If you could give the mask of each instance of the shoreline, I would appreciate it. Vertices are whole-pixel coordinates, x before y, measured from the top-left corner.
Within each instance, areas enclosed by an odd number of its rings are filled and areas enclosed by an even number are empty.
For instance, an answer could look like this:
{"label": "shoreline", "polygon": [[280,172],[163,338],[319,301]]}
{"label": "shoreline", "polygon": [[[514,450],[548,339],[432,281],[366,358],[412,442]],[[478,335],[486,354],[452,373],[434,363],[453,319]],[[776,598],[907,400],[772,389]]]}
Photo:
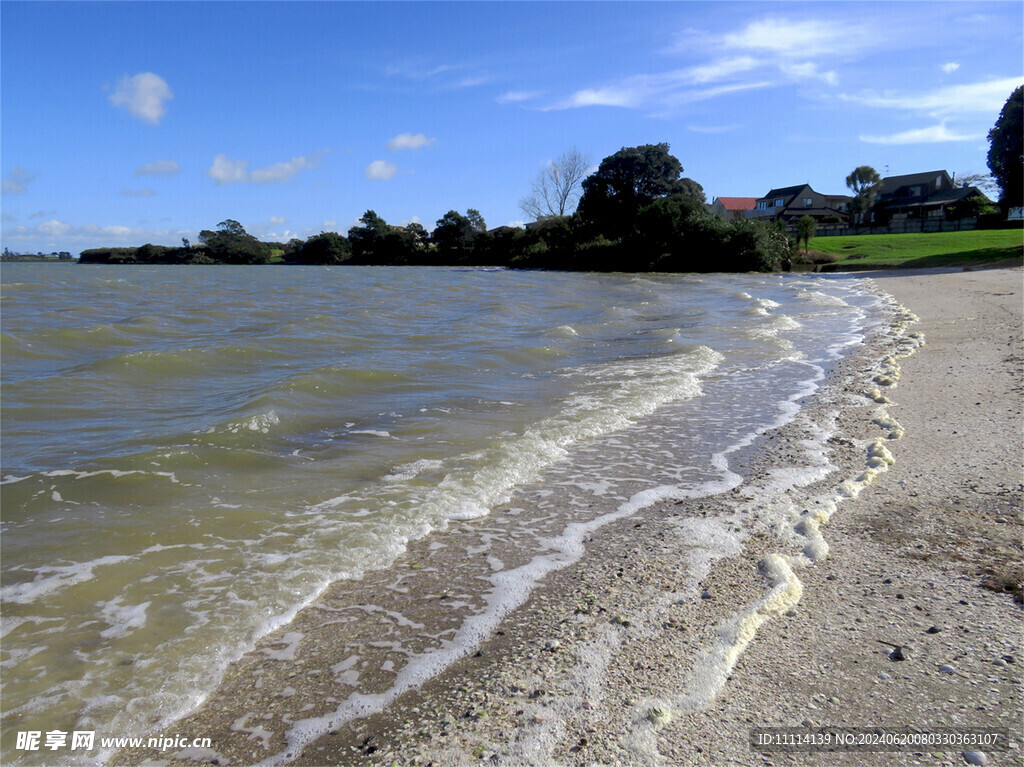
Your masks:
{"label": "shoreline", "polygon": [[[896,457],[891,473],[861,496],[844,500],[817,542],[810,533],[827,514],[792,518],[803,534],[759,528],[757,502],[771,502],[772,458],[798,451],[838,406],[839,437],[828,445],[840,471],[799,488],[800,500],[826,497],[835,490],[836,477],[861,478],[868,460],[888,469],[885,453],[865,454],[870,442],[892,434],[892,424],[871,423],[880,403],[866,398],[874,377],[897,372],[866,368],[882,357],[880,345],[848,354],[796,421],[767,432],[735,458],[746,482],[727,494],[655,505],[600,528],[578,561],[553,572],[480,643],[476,655],[466,655],[380,711],[311,741],[295,764],[466,764],[483,759],[506,764],[747,764],[918,763],[914,754],[754,754],[747,745],[752,726],[949,726],[981,669],[989,670],[997,704],[959,726],[1011,726],[1020,708],[1019,609],[1009,596],[979,589],[941,540],[909,541],[906,523],[884,509],[906,495],[930,503],[965,501],[959,484],[944,498],[936,478],[968,458],[926,455],[928,419],[947,414],[933,380],[936,367],[950,363],[944,303],[954,292],[986,334],[1004,313],[1011,351],[980,365],[997,366],[1010,381],[999,395],[1003,411],[986,427],[965,412],[956,440],[989,441],[987,457],[1003,484],[998,517],[960,508],[975,537],[997,541],[1004,559],[985,566],[997,568],[1019,559],[1020,472],[1012,465],[1021,418],[1014,385],[1020,386],[1020,269],[994,272],[911,274],[905,288],[880,275],[878,284],[919,315],[928,344],[918,356],[897,361],[905,370],[889,407],[908,435],[882,442]],[[260,658],[295,659],[296,640],[314,629],[288,625],[231,668],[220,687],[200,709],[166,729],[213,739],[213,751],[185,750],[171,762],[255,763],[278,751],[258,722],[265,711],[286,711],[290,677],[343,674],[344,647],[302,664],[282,663],[280,680],[253,673]],[[437,583],[415,584],[430,568],[431,540],[414,542],[396,567],[345,586],[347,600],[362,589],[377,602],[397,573],[406,591],[420,589],[427,604]],[[972,636],[945,625],[932,635],[914,624],[954,618],[990,626],[988,644],[1003,643],[1012,665],[995,652],[971,662]],[[770,583],[756,566],[780,552],[793,557],[808,549],[815,565],[798,569],[799,589],[784,574],[772,573],[781,603],[765,605]],[[709,549],[684,545],[687,529],[728,540],[736,524],[750,531],[741,549],[716,559]],[[909,671],[905,689],[936,692],[913,721],[913,697],[902,703],[895,679]],[[117,754],[112,763],[141,763],[159,755],[142,751]],[[754,636],[737,617],[745,613],[767,621]],[[889,659],[887,640],[908,648],[904,664]],[[956,663],[957,675],[940,674],[932,661],[940,656]],[[879,718],[878,696],[903,718]],[[949,591],[941,618],[930,594]],[[935,697],[963,677],[951,703]],[[243,745],[223,754],[221,744],[232,736]],[[969,380],[982,390],[988,380],[976,372]],[[327,634],[315,643],[321,652],[331,647]],[[964,763],[958,753],[948,753],[948,764]],[[996,753],[991,763],[1013,763]],[[749,641],[742,655],[729,650]],[[761,483],[768,495],[750,494]],[[317,610],[333,610],[328,597]],[[983,299],[999,290],[998,303]]]}

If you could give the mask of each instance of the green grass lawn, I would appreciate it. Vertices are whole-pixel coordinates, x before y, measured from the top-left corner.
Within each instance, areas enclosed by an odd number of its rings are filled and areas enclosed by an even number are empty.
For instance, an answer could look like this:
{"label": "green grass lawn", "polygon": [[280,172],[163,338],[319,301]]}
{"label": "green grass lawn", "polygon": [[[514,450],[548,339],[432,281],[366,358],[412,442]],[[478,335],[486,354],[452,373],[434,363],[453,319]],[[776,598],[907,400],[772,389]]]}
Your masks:
{"label": "green grass lawn", "polygon": [[812,238],[810,245],[812,251],[838,256],[833,266],[870,269],[875,268],[952,266],[974,265],[1015,258],[1020,260],[1024,254],[1024,233],[1019,229],[916,234],[838,236]]}

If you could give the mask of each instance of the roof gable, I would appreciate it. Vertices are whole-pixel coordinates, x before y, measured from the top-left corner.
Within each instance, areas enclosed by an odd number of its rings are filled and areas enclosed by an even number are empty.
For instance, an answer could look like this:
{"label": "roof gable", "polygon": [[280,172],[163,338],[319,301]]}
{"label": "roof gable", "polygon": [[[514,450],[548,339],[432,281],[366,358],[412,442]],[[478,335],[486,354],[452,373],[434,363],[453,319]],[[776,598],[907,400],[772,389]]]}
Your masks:
{"label": "roof gable", "polygon": [[717,197],[716,201],[720,203],[726,210],[735,211],[743,211],[753,209],[755,206],[758,198],[752,197]]}

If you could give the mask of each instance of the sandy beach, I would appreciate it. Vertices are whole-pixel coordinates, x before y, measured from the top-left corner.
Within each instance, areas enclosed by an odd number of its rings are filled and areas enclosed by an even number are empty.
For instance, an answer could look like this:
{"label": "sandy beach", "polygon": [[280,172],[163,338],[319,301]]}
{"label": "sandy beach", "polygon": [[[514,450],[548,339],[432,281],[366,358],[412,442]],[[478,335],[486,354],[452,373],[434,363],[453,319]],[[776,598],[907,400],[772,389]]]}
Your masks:
{"label": "sandy beach", "polygon": [[[375,699],[370,679],[360,703],[373,712],[294,747],[294,764],[771,765],[1022,764],[1022,546],[1024,365],[1022,269],[875,273],[875,285],[904,307],[892,327],[844,359],[813,400],[791,423],[769,432],[733,459],[746,482],[728,494],[652,506],[599,529],[578,561],[551,572],[526,601],[476,638],[475,651],[453,656],[444,671],[420,681],[394,700]],[[336,708],[332,681],[345,673],[346,646],[360,630],[372,640],[378,616],[368,613],[359,624],[323,619],[347,604],[382,604],[382,594],[394,594],[410,631],[431,635],[459,622],[459,580],[477,577],[474,563],[446,561],[428,538],[410,545],[399,566],[335,588],[231,667],[220,687],[199,710],[168,728],[167,734],[211,738],[212,749],[120,752],[115,764],[203,763],[252,765],[289,748],[270,721],[291,722]],[[751,730],[771,727],[918,730],[997,728],[1011,734],[995,748],[969,745],[882,752],[828,752],[752,749]],[[795,481],[780,469],[813,445],[821,444],[829,463]],[[741,530],[744,544],[732,551],[699,544]],[[763,510],[786,508],[788,522],[780,526]],[[387,643],[380,642],[381,667],[387,669]]]}

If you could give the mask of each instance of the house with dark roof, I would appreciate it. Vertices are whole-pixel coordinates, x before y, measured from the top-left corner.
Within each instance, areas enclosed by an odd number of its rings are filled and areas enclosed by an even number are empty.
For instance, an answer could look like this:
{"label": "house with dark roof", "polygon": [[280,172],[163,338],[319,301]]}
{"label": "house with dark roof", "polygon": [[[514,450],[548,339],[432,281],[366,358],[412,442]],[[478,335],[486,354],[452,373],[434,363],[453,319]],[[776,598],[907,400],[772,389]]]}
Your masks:
{"label": "house with dark roof", "polygon": [[949,218],[950,207],[971,197],[985,195],[974,187],[956,187],[952,178],[944,169],[922,173],[888,177],[881,180],[873,208],[875,223],[898,222],[902,220],[923,218],[943,220]]}
{"label": "house with dark roof", "polygon": [[819,193],[812,189],[809,184],[772,189],[764,196],[756,200],[754,208],[746,213],[747,218],[776,221],[781,220],[788,225],[794,225],[801,217],[808,215],[820,222],[829,221],[845,221],[848,217],[848,210],[852,197],[845,195],[827,195]]}
{"label": "house with dark roof", "polygon": [[710,206],[709,209],[712,214],[730,221],[735,220],[741,220],[746,217],[747,212],[754,209],[757,201],[757,197],[716,197]]}

